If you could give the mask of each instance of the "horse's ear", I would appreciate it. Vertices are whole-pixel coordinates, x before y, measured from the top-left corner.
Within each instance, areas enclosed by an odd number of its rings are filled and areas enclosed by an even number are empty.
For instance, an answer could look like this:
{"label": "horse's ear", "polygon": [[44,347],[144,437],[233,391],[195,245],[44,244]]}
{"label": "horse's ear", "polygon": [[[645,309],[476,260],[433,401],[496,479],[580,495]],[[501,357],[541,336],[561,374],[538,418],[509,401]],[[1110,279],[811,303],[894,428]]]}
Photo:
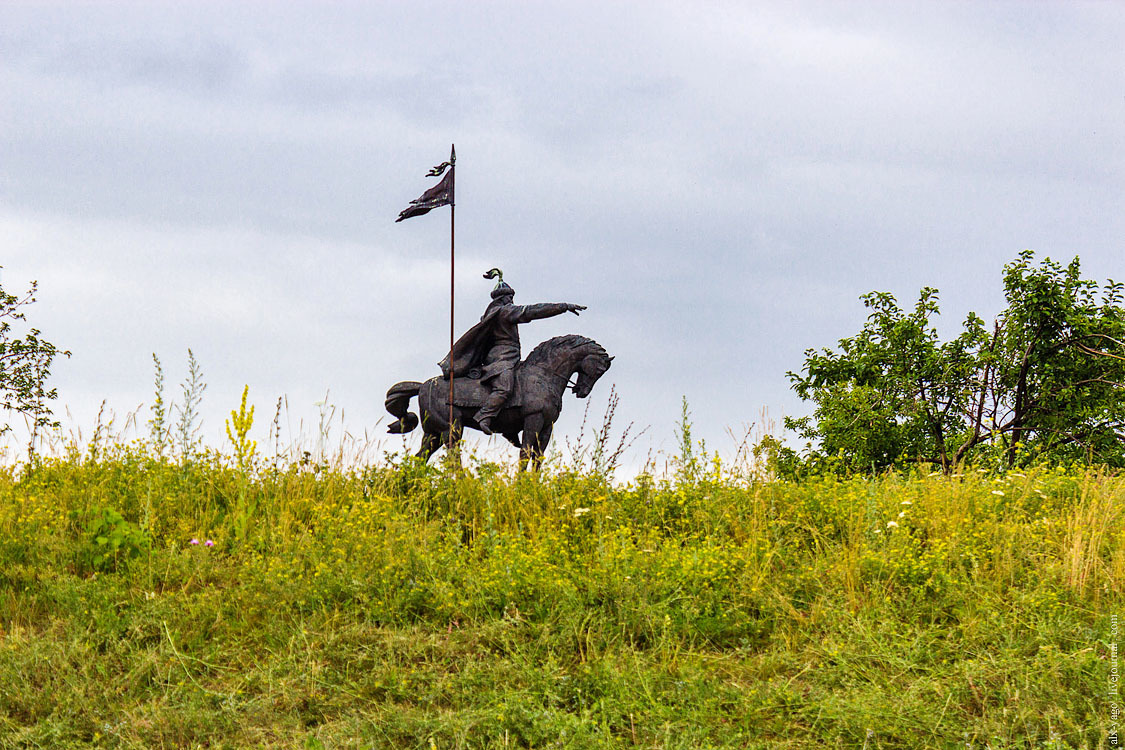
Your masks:
{"label": "horse's ear", "polygon": [[610,358],[609,356],[609,362],[612,362],[615,358],[615,356],[611,356]]}

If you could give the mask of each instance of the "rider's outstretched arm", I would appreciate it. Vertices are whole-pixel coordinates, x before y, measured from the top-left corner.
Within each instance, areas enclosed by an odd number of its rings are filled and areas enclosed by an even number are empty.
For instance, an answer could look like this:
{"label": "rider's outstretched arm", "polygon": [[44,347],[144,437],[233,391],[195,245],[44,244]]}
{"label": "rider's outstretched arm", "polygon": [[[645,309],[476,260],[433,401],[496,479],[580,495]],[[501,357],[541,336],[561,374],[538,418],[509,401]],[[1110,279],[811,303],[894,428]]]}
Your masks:
{"label": "rider's outstretched arm", "polygon": [[581,310],[586,310],[585,306],[572,303],[539,303],[530,305],[516,306],[510,313],[514,322],[519,323],[556,316],[571,311],[577,315]]}

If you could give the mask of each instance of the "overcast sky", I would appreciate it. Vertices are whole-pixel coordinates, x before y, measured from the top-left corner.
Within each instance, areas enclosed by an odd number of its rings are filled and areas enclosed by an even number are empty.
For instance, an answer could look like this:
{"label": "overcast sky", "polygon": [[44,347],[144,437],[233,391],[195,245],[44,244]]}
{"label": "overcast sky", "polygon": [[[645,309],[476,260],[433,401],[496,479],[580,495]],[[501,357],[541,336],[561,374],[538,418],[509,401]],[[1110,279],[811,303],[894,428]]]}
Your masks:
{"label": "overcast sky", "polygon": [[[435,181],[424,174],[457,146],[457,332],[476,322],[490,297],[483,271],[500,265],[521,302],[570,301],[588,305],[586,313],[527,324],[521,330],[525,351],[549,336],[575,331],[600,341],[617,359],[590,399],[599,419],[612,384],[620,395],[617,423],[649,428],[633,455],[672,450],[682,397],[691,405],[696,436],[725,452],[751,423],[806,413],[784,375],[802,366],[804,351],[856,333],[866,314],[857,297],[872,290],[890,291],[907,307],[927,284],[941,289],[943,330],[952,333],[970,309],[990,319],[1002,307],[1001,270],[1024,247],[1061,260],[1081,256],[1086,277],[1125,277],[1125,3],[1029,2],[363,3],[5,3],[0,6],[0,259],[8,292],[38,278],[42,294],[28,314],[48,339],[74,353],[53,370],[64,422],[88,432],[103,398],[120,415],[152,400],[152,352],[162,357],[172,398],[192,348],[208,382],[203,408],[208,443],[223,442],[223,420],[248,383],[262,442],[278,396],[287,395],[292,425],[313,422],[326,389],[353,434],[385,432],[384,394],[395,381],[430,378],[448,347],[449,209],[395,224],[397,213]],[[584,404],[568,395],[556,435],[577,435]]]}

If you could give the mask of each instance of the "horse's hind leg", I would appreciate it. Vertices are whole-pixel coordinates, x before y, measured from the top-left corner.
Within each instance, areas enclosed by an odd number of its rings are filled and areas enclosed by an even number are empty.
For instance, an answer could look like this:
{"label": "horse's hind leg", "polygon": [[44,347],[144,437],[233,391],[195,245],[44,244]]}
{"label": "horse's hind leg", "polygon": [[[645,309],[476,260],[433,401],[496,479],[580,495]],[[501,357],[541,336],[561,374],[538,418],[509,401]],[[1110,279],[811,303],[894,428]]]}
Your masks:
{"label": "horse's hind leg", "polygon": [[453,466],[459,469],[462,465],[461,460],[460,444],[461,436],[460,430],[455,428],[451,437],[449,429],[440,434],[438,445],[446,447],[447,453],[446,460]]}
{"label": "horse's hind leg", "polygon": [[427,462],[433,454],[442,444],[441,436],[437,434],[427,432],[423,435],[421,447],[417,453],[416,456]]}

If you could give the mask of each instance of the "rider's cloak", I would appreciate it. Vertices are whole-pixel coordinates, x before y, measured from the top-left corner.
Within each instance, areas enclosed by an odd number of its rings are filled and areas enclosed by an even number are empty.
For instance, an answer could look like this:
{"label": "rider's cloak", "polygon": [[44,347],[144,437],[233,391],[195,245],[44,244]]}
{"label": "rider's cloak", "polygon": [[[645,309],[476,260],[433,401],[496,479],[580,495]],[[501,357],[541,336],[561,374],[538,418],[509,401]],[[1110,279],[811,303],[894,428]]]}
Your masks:
{"label": "rider's cloak", "polygon": [[[519,341],[517,325],[534,320],[558,315],[569,310],[567,303],[540,303],[529,305],[506,304],[490,306],[480,320],[455,342],[451,351],[439,364],[445,379],[450,377],[450,362],[454,377],[466,377],[472,369],[480,369],[484,380],[516,365],[520,358]],[[485,367],[485,360],[499,340],[505,352],[493,352],[492,361]]]}

